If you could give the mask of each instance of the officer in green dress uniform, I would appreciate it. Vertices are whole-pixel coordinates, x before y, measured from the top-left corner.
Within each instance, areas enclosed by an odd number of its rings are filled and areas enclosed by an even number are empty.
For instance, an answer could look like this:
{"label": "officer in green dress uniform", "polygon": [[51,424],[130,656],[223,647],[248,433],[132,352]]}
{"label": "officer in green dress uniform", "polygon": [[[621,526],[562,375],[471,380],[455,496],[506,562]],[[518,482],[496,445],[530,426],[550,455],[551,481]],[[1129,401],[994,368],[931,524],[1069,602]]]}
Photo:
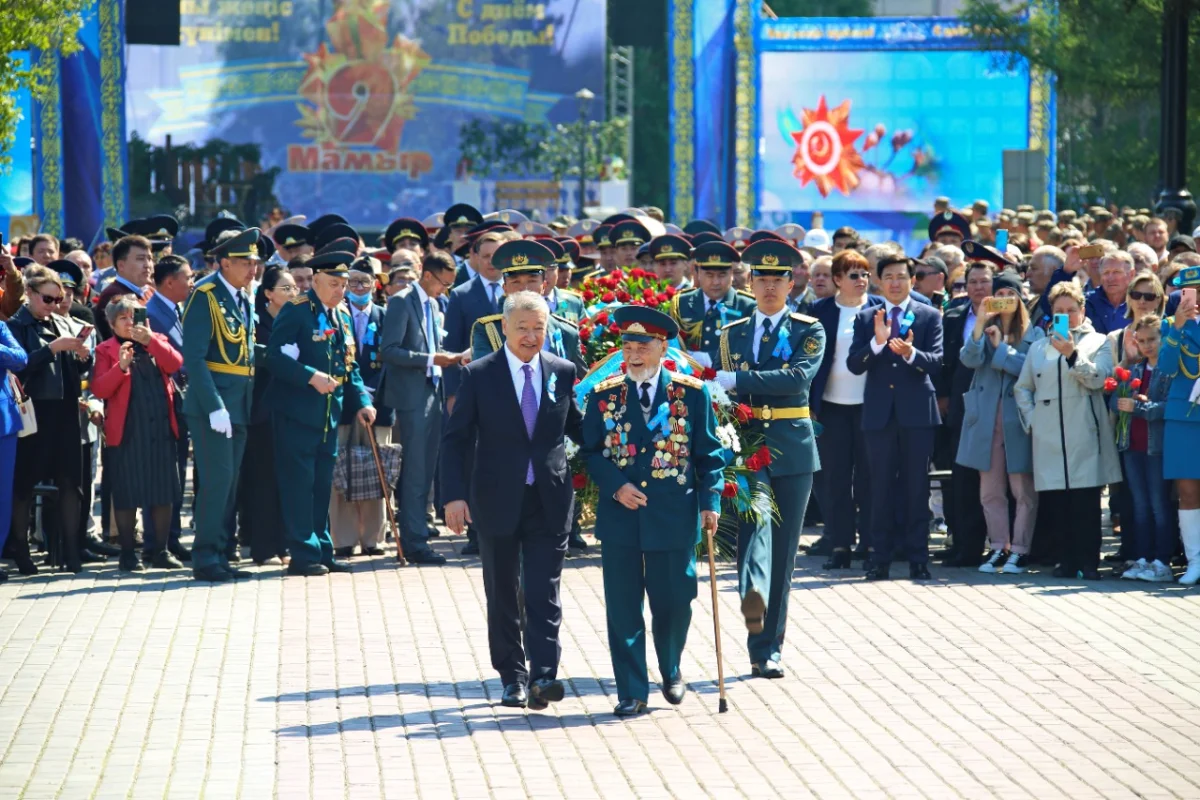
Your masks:
{"label": "officer in green dress uniform", "polygon": [[695,548],[703,528],[715,529],[719,516],[723,463],[710,394],[700,380],[661,368],[667,341],[679,333],[676,324],[666,313],[646,307],[620,306],[611,314],[622,333],[625,373],[598,383],[588,396],[582,450],[591,477],[599,487],[595,533],[603,541],[602,562],[608,636],[619,701],[614,714],[628,717],[645,711],[649,692],[642,599],[648,595],[664,696],[672,705],[682,702],[686,687],[679,666],[691,618],[691,602],[696,596]]}
{"label": "officer in green dress uniform", "polygon": [[651,235],[647,228],[635,220],[627,219],[614,224],[609,234],[609,238],[612,243],[612,258],[614,262],[613,267],[629,270],[637,266],[637,254],[639,249],[650,241]]}
{"label": "officer in green dress uniform", "polygon": [[740,525],[738,554],[739,584],[753,675],[771,678],[783,677],[781,658],[791,580],[805,513],[819,461],[808,404],[811,383],[821,362],[825,344],[824,330],[815,317],[789,312],[786,302],[793,285],[792,270],[802,255],[786,242],[766,239],[748,245],[740,258],[750,267],[757,308],[752,314],[726,325],[721,331],[717,380],[736,400],[752,407],[751,429],[763,436],[772,456],[770,464],[758,472],[757,480],[771,488],[779,516],[764,515],[757,525]]}
{"label": "officer in green dress uniform", "polygon": [[352,255],[333,245],[306,262],[314,271],[313,287],[284,307],[275,319],[267,349],[267,360],[273,379],[268,397],[274,410],[276,459],[282,515],[291,557],[288,574],[310,576],[351,571],[347,563],[335,560],[327,521],[334,465],[337,454],[337,427],[345,404],[361,425],[372,426],[376,413],[357,368],[351,314],[343,302]]}
{"label": "officer in green dress uniform", "polygon": [[707,368],[719,363],[720,332],[726,325],[748,317],[756,308],[755,298],[751,293],[734,289],[732,285],[732,266],[740,260],[738,252],[723,240],[699,245],[694,249],[693,258],[696,268],[697,286],[676,294],[668,311],[680,327],[681,338],[692,357]]}
{"label": "officer in green dress uniform", "polygon": [[247,291],[260,260],[258,248],[261,232],[255,228],[227,234],[207,253],[220,265],[218,270],[197,283],[184,309],[182,353],[190,384],[183,405],[193,443],[197,483],[203,494],[194,514],[193,575],[198,580],[221,582],[253,574],[231,566],[228,552],[234,540],[236,489],[250,420],[255,354],[252,302]]}
{"label": "officer in green dress uniform", "polygon": [[[502,274],[502,287],[506,296],[521,291],[530,291],[541,295],[547,265],[553,263],[554,255],[542,242],[533,240],[516,240],[501,244],[492,255],[492,263]],[[549,319],[544,349],[575,364],[580,375],[586,374],[577,327],[562,317],[552,314]],[[472,326],[470,339],[472,360],[497,351],[503,346],[505,339],[502,326],[503,314],[494,314],[479,318]]]}
{"label": "officer in green dress uniform", "polygon": [[546,265],[542,290],[551,314],[567,321],[576,326],[584,315],[584,307],[582,297],[574,292],[558,287],[560,270],[570,271],[572,267],[571,257],[563,243],[554,239],[543,239],[537,241],[552,252],[554,259]]}

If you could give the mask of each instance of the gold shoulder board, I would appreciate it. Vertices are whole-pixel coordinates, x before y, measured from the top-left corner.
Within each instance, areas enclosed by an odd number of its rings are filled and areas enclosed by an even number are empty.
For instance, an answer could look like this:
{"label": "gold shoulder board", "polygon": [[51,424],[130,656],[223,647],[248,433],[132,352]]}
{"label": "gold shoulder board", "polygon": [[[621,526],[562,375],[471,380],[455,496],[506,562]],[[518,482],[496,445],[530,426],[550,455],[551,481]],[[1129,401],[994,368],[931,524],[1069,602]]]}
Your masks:
{"label": "gold shoulder board", "polygon": [[302,305],[308,303],[308,297],[305,295],[294,298],[290,301],[293,304],[298,305]]}
{"label": "gold shoulder board", "polygon": [[600,382],[593,387],[592,392],[594,393],[614,388],[621,385],[624,381],[625,377],[622,373],[611,377]]}
{"label": "gold shoulder board", "polygon": [[692,376],[681,373],[669,372],[670,380],[675,383],[678,383],[696,389],[702,389],[704,384],[698,379]]}
{"label": "gold shoulder board", "polygon": [[736,326],[747,322],[751,320],[752,316],[748,316],[726,323],[722,329],[722,334],[723,334],[730,329]]}
{"label": "gold shoulder board", "polygon": [[752,292],[741,289],[735,290],[737,294],[746,297],[753,300],[757,300],[755,296]]}
{"label": "gold shoulder board", "polygon": [[551,314],[552,317],[560,323],[572,329],[577,329],[577,326],[569,320],[556,314]]}
{"label": "gold shoulder board", "polygon": [[475,324],[486,324],[497,321],[502,320],[503,316],[502,314],[494,314],[492,315],[485,316],[477,319]]}
{"label": "gold shoulder board", "polygon": [[818,323],[818,318],[812,316],[794,312],[789,315],[793,320],[810,324]]}

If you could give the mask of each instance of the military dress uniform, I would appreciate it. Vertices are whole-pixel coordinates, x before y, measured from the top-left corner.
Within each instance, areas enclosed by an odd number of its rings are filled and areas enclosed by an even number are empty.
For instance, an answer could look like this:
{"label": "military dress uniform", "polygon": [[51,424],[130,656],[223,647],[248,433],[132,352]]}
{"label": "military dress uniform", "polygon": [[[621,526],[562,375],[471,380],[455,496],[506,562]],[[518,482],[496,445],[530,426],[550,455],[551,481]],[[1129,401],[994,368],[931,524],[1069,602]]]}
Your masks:
{"label": "military dress uniform", "polygon": [[[752,407],[751,431],[761,434],[772,455],[771,463],[757,473],[757,480],[771,489],[779,516],[764,515],[757,525],[742,524],[739,530],[738,565],[742,609],[749,633],[747,644],[754,675],[782,678],[781,658],[793,569],[814,474],[820,468],[813,426],[809,414],[809,389],[821,362],[825,345],[825,333],[817,318],[789,311],[786,307],[769,319],[760,310],[725,327],[721,332],[718,382],[736,392],[735,399]],[[785,242],[763,240],[747,246],[741,257],[757,275],[789,275],[801,255]]]}
{"label": "military dress uniform", "polygon": [[[1163,336],[1158,365],[1161,374],[1172,379],[1166,402],[1163,465],[1163,475],[1165,479],[1200,480],[1200,460],[1195,456],[1200,449],[1200,416],[1195,413],[1195,389],[1200,385],[1200,319],[1187,320],[1181,330],[1176,328],[1173,316],[1163,322]],[[1179,508],[1178,517],[1182,543],[1188,562],[1188,569],[1180,579],[1181,584],[1193,585],[1200,581],[1200,510]],[[1200,287],[1200,267],[1190,266],[1180,271],[1172,283],[1177,287]]]}
{"label": "military dress uniform", "polygon": [[[599,487],[595,535],[603,542],[602,563],[609,645],[619,699],[616,714],[623,716],[645,711],[649,688],[645,649],[643,598],[648,595],[652,614],[652,628],[664,693],[673,704],[683,699],[683,682],[679,667],[691,618],[691,602],[696,596],[695,548],[701,536],[700,511],[719,512],[724,466],[710,394],[700,380],[659,368],[651,397],[629,377],[622,374],[601,382],[589,393],[583,427],[585,457],[589,474]],[[673,338],[677,333],[675,323],[665,313],[644,307],[621,306],[612,315],[626,338]],[[630,511],[614,498],[624,484],[631,484],[647,496],[646,506]]]}
{"label": "military dress uniform", "polygon": [[[584,304],[581,296],[572,291],[555,287],[546,297],[548,306],[552,314],[574,326],[578,325],[580,320],[585,316]],[[569,264],[561,268],[570,268]]]}
{"label": "military dress uniform", "polygon": [[[192,554],[193,573],[198,579],[222,581],[248,574],[230,567],[229,551],[235,540],[236,490],[251,414],[255,353],[250,295],[244,290],[232,291],[219,270],[198,282],[183,311],[183,360],[189,379],[188,392],[184,395],[183,408],[193,440],[197,484],[203,493],[202,501],[196,504],[194,526],[196,532]],[[258,261],[259,229],[248,229],[208,251],[215,258],[243,258]],[[228,432],[216,429],[228,424]]]}
{"label": "military dress uniform", "polygon": [[[344,563],[335,561],[328,526],[328,513],[338,441],[337,428],[345,404],[353,414],[373,405],[357,368],[352,316],[344,304],[332,309],[324,307],[313,288],[283,307],[275,320],[268,346],[267,358],[273,380],[269,398],[274,409],[276,460],[283,519],[291,557],[289,574],[316,575],[350,569]],[[345,274],[353,257],[341,251],[326,251],[307,262],[316,273]],[[332,393],[322,394],[308,384],[316,372],[326,373],[338,384]]]}
{"label": "military dress uniform", "polygon": [[[708,354],[710,367],[718,363],[721,331],[727,325],[750,316],[756,308],[754,296],[748,292],[734,289],[731,285],[722,298],[714,302],[697,286],[674,295],[668,311],[679,326],[682,340],[687,350]],[[714,242],[699,245],[693,253],[696,269],[730,271],[734,263],[740,260],[736,249],[723,242]]]}

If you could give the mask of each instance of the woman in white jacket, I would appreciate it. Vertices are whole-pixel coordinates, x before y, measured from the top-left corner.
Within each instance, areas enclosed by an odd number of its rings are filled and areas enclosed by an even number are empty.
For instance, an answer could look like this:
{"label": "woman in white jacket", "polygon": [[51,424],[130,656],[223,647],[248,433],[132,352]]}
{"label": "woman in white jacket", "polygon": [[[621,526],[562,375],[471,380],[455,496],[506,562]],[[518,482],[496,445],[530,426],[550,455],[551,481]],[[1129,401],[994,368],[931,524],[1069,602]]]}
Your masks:
{"label": "woman in white jacket", "polygon": [[1053,514],[1054,522],[1046,527],[1059,533],[1060,562],[1054,576],[1099,579],[1098,569],[1101,540],[1100,494],[1104,485],[1121,481],[1120,462],[1103,392],[1105,379],[1114,371],[1113,357],[1107,337],[1095,332],[1084,313],[1084,296],[1076,282],[1063,282],[1052,288],[1049,299],[1053,314],[1066,314],[1069,320],[1070,336],[1065,339],[1055,334],[1032,344],[1013,392],[1025,427],[1032,433],[1034,480],[1040,503]]}

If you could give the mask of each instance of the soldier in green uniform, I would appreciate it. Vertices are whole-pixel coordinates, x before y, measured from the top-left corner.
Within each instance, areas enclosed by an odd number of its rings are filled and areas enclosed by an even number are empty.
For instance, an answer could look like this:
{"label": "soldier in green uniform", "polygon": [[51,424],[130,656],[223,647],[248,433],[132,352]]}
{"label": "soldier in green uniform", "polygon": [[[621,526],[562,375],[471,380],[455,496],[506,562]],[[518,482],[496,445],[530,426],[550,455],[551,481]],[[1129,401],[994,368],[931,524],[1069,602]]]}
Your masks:
{"label": "soldier in green uniform", "polygon": [[824,329],[815,317],[789,312],[786,302],[793,285],[792,270],[802,256],[789,243],[766,238],[748,245],[740,258],[751,269],[757,311],[724,327],[721,333],[717,381],[739,401],[752,407],[752,430],[761,434],[773,457],[769,465],[759,471],[756,479],[771,489],[779,515],[764,515],[757,525],[740,525],[738,554],[739,582],[753,676],[783,678],[781,658],[791,580],[805,513],[819,461],[808,404],[810,385],[820,365],[825,345]]}
{"label": "soldier in green uniform", "polygon": [[732,266],[741,259],[738,253],[730,244],[721,241],[702,244],[694,248],[693,257],[696,266],[697,286],[675,295],[668,311],[680,327],[682,341],[692,357],[704,366],[711,367],[718,363],[721,330],[727,325],[750,316],[756,308],[755,296],[749,292],[734,289],[732,285]]}
{"label": "soldier in green uniform", "polygon": [[632,716],[646,711],[649,687],[646,662],[643,598],[649,596],[663,695],[672,705],[682,702],[686,690],[679,664],[691,618],[691,602],[696,596],[695,548],[703,529],[715,529],[719,516],[723,461],[710,394],[700,380],[661,368],[667,341],[678,334],[676,323],[665,313],[647,307],[620,306],[611,315],[622,333],[625,373],[598,383],[588,397],[582,450],[591,476],[599,488],[595,533],[602,542],[602,568],[609,643],[619,699],[615,715]]}
{"label": "soldier in green uniform", "polygon": [[538,242],[551,251],[555,259],[546,265],[542,290],[551,314],[559,317],[576,326],[584,315],[584,306],[581,296],[572,291],[558,287],[559,275],[562,270],[570,271],[572,267],[571,257],[562,242],[552,239],[543,239]]}
{"label": "soldier in green uniform", "polygon": [[637,255],[639,248],[650,241],[651,235],[648,229],[643,225],[635,220],[627,219],[614,224],[609,234],[609,238],[612,243],[612,250],[613,268],[621,268],[627,270],[637,266]]}
{"label": "soldier in green uniform", "polygon": [[182,354],[190,385],[184,399],[184,411],[193,443],[197,484],[202,490],[202,500],[196,504],[192,566],[195,579],[214,582],[252,576],[251,572],[232,568],[228,552],[234,541],[236,490],[250,418],[255,357],[251,298],[247,292],[260,260],[257,246],[261,233],[253,228],[244,231],[223,233],[208,254],[218,263],[218,270],[197,283],[184,309]]}
{"label": "soldier in green uniform", "polygon": [[[521,291],[530,291],[540,295],[547,265],[553,263],[554,255],[542,242],[531,240],[516,240],[502,243],[492,255],[492,263],[502,274],[502,287],[506,296]],[[577,327],[562,317],[551,314],[544,346],[545,350],[575,363],[579,375],[586,374]],[[470,341],[473,360],[497,351],[503,346],[505,338],[502,326],[503,314],[494,314],[479,318],[472,327]]]}
{"label": "soldier in green uniform", "polygon": [[351,571],[347,563],[335,560],[327,521],[334,465],[337,454],[337,429],[344,403],[362,425],[372,426],[376,413],[356,365],[351,314],[343,303],[352,256],[334,243],[307,262],[314,272],[312,289],[287,304],[276,317],[267,348],[267,361],[273,378],[268,397],[274,410],[276,459],[282,514],[291,557],[287,572],[292,575],[312,576]]}

